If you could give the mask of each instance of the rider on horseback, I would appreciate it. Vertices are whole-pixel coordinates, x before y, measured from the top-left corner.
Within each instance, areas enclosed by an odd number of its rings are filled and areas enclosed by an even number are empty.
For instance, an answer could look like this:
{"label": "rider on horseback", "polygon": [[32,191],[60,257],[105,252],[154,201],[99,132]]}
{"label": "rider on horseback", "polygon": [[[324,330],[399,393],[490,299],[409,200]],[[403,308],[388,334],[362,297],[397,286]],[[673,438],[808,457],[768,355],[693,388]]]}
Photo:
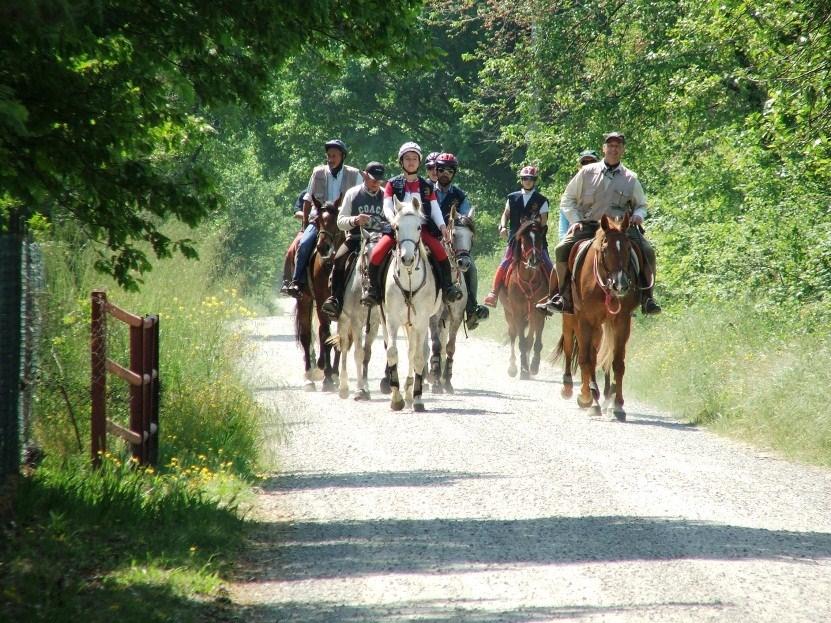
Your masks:
{"label": "rider on horseback", "polygon": [[306,276],[309,262],[314,250],[319,231],[316,222],[318,214],[317,209],[327,202],[332,202],[337,209],[340,205],[345,191],[359,183],[361,173],[355,168],[344,164],[344,160],[348,152],[345,144],[339,138],[325,142],[327,164],[316,167],[311,176],[303,205],[303,225],[305,229],[297,250],[292,280],[285,292],[297,299],[306,287]]}
{"label": "rider on horseback", "polygon": [[[531,219],[539,219],[540,226],[545,231],[547,224],[549,206],[547,198],[536,190],[536,182],[538,175],[538,167],[526,166],[519,171],[521,190],[509,194],[500,220],[499,231],[500,236],[508,239],[508,245],[502,260],[495,274],[491,291],[484,300],[484,304],[490,307],[496,307],[498,299],[499,291],[504,284],[504,280],[514,255],[514,237],[522,222]],[[548,274],[553,266],[547,252],[547,247],[543,245],[543,261]]]}
{"label": "rider on horseback", "polygon": [[556,267],[559,291],[537,307],[541,312],[573,313],[568,262],[571,250],[578,241],[594,238],[602,216],[620,217],[629,211],[631,224],[626,234],[640,249],[645,261],[641,271],[642,307],[643,314],[658,314],[662,310],[652,296],[656,259],[654,250],[639,229],[646,215],[646,197],[636,174],[621,164],[621,158],[625,150],[625,136],[618,132],[610,132],[604,136],[604,160],[584,167],[569,182],[561,199],[561,206],[572,226],[566,236],[555,249]]}
{"label": "rider on horseback", "polygon": [[435,188],[438,182],[438,178],[436,170],[436,159],[441,155],[440,152],[430,152],[425,159],[425,167],[427,174],[427,181]]}
{"label": "rider on horseback", "polygon": [[[587,164],[591,164],[600,161],[596,151],[587,149],[581,152],[578,157],[578,170]],[[560,210],[559,227],[558,236],[559,240],[562,240],[568,232],[571,224],[566,217],[561,205]]]}
{"label": "rider on horseback", "polygon": [[[289,251],[286,254],[284,259],[283,276],[280,292],[287,295],[291,280],[291,276],[293,272],[293,259],[296,253],[296,248],[303,231],[302,226],[295,239],[289,247]],[[307,188],[305,186],[295,201],[292,208],[292,214],[302,221],[303,206],[307,192]]]}
{"label": "rider on horseback", "polygon": [[[458,159],[451,153],[442,153],[436,157],[435,162],[437,178],[435,189],[445,223],[449,222],[454,207],[458,215],[462,216],[469,215],[472,208],[466,193],[456,185],[452,183],[458,170],[459,164]],[[478,275],[476,267],[471,256],[468,270],[463,273],[468,292],[466,312],[468,329],[475,329],[480,320],[486,319],[489,314],[487,308],[478,305],[476,298],[478,286]]]}
{"label": "rider on horseback", "polygon": [[[407,201],[414,197],[419,197],[421,204],[421,209],[427,220],[421,230],[421,241],[429,248],[434,260],[439,264],[439,277],[446,301],[454,301],[462,298],[462,292],[452,280],[450,262],[440,239],[449,242],[450,233],[444,222],[435,192],[430,183],[418,174],[422,156],[421,148],[415,142],[405,142],[399,150],[398,157],[403,173],[389,180],[384,190],[384,212],[390,223],[395,219],[394,196],[401,201]],[[372,252],[368,269],[369,285],[362,297],[362,303],[370,306],[378,303],[380,286],[380,270],[384,259],[395,243],[392,233],[385,233]]]}
{"label": "rider on horseback", "polygon": [[335,255],[330,281],[331,294],[321,306],[322,310],[333,319],[338,319],[342,308],[346,283],[346,267],[348,258],[360,248],[361,240],[361,230],[380,233],[392,231],[383,210],[383,193],[381,186],[385,173],[384,165],[378,162],[369,162],[364,170],[364,183],[347,190],[337,218],[338,228],[349,233]]}

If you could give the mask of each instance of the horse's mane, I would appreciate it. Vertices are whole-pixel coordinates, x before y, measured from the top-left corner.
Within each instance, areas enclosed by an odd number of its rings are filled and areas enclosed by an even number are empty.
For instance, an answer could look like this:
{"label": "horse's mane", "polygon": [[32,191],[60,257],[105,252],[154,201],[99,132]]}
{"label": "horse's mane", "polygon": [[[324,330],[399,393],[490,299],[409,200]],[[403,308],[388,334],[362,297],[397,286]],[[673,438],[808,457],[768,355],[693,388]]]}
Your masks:
{"label": "horse's mane", "polygon": [[456,220],[456,225],[468,228],[474,234],[476,233],[475,228],[475,223],[472,218],[465,215],[459,215]]}
{"label": "horse's mane", "polygon": [[331,212],[336,214],[338,213],[338,209],[332,201],[326,201],[323,205],[319,210],[322,215],[325,212]]}

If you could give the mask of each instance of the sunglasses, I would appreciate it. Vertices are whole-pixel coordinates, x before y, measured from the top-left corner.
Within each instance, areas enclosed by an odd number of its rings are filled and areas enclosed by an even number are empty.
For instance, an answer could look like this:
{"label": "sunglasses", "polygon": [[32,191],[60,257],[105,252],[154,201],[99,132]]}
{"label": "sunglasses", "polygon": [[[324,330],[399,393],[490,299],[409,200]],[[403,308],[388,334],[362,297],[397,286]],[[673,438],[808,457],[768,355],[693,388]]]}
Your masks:
{"label": "sunglasses", "polygon": [[537,178],[535,177],[528,176],[524,176],[520,178],[523,181],[536,181]]}
{"label": "sunglasses", "polygon": [[447,172],[451,172],[455,173],[455,169],[454,169],[450,167],[437,167],[437,172],[440,173]]}

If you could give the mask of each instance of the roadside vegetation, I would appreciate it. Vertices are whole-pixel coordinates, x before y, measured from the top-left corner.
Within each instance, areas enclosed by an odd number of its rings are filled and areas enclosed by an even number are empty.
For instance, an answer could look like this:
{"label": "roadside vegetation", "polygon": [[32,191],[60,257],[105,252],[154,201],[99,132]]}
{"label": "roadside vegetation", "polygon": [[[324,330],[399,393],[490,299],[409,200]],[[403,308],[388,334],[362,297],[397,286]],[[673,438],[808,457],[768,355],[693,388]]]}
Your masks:
{"label": "roadside vegetation", "polygon": [[[201,261],[179,259],[157,262],[139,293],[126,293],[91,269],[92,250],[66,232],[46,234],[42,243],[47,280],[40,299],[43,315],[40,379],[35,397],[32,439],[44,454],[43,462],[18,482],[12,522],[6,516],[0,528],[0,590],[3,620],[52,623],[63,621],[208,622],[226,613],[221,585],[246,534],[244,520],[252,481],[270,458],[262,453],[265,429],[279,435],[278,414],[262,409],[239,377],[236,364],[245,352],[244,335],[234,327],[254,314],[233,286],[214,281],[217,236],[207,229],[199,231]],[[89,462],[89,292],[98,286],[106,289],[112,302],[137,314],[159,313],[162,396],[160,420],[160,458],[158,468],[138,468],[131,460],[125,442],[108,435],[108,452],[99,471],[92,471]],[[108,416],[126,427],[129,401],[127,384],[112,376],[108,378]],[[108,357],[128,364],[126,326],[110,319]]]}

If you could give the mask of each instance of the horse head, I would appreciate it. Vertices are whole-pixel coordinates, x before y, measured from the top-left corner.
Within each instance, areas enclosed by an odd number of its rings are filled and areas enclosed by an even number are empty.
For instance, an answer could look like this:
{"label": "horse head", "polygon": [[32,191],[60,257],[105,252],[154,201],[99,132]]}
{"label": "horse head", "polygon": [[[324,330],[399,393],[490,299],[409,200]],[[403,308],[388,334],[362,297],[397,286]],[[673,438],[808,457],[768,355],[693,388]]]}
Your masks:
{"label": "horse head", "polygon": [[[601,219],[601,226],[596,235],[595,244],[597,251],[595,266],[597,280],[609,293],[618,298],[623,298],[628,294],[633,284],[634,280],[627,270],[632,252],[632,244],[626,233],[630,223],[628,213],[621,219],[614,219],[604,215]],[[599,267],[603,270],[605,276],[600,274]]]}
{"label": "horse head", "polygon": [[393,224],[396,235],[398,250],[398,256],[405,267],[411,267],[418,257],[418,250],[421,237],[421,230],[425,219],[421,212],[419,200],[414,197],[409,201],[402,202],[394,196],[394,206],[396,214]]}
{"label": "horse head", "polygon": [[471,262],[470,254],[475,231],[474,221],[470,216],[460,215],[454,219],[452,225],[452,247],[455,255],[459,270],[465,272],[470,268]]}
{"label": "horse head", "polygon": [[515,234],[515,238],[518,242],[519,252],[519,258],[528,270],[535,270],[541,261],[544,238],[539,220],[535,218],[522,221]]}
{"label": "horse head", "polygon": [[337,226],[337,210],[332,202],[326,202],[320,209],[317,222],[319,232],[316,244],[316,249],[319,256],[323,261],[330,261],[333,257],[338,245],[336,239],[340,236],[340,231]]}

